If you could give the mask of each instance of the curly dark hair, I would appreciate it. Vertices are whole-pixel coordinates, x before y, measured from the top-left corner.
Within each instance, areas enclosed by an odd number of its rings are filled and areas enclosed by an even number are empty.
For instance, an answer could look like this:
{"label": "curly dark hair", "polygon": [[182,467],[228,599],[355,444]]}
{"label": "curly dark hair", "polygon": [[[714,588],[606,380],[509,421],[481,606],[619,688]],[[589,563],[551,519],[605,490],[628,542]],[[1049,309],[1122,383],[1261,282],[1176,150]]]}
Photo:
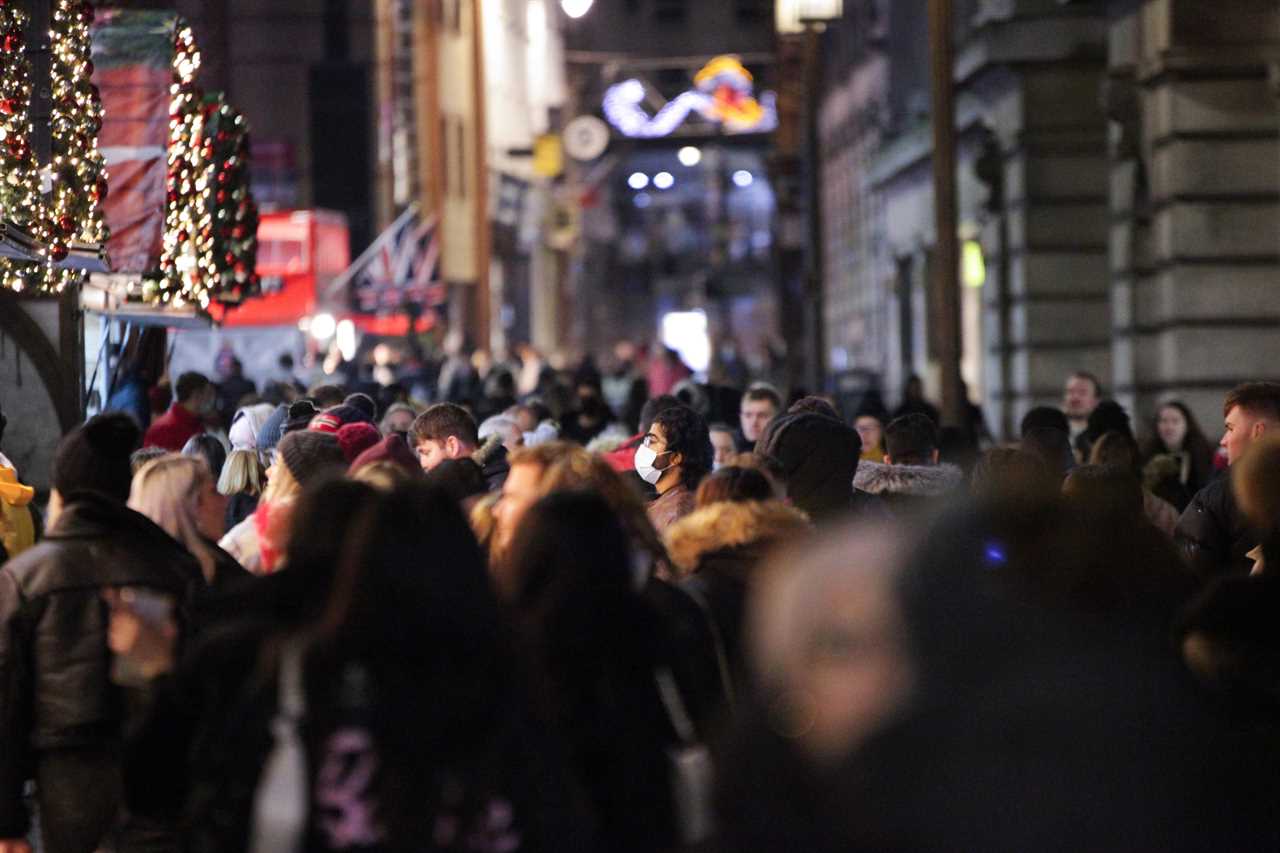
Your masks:
{"label": "curly dark hair", "polygon": [[683,458],[681,466],[681,481],[687,488],[695,489],[704,477],[712,470],[714,454],[706,421],[692,409],[682,404],[663,410],[655,416],[653,424],[662,426],[668,451],[681,454]]}

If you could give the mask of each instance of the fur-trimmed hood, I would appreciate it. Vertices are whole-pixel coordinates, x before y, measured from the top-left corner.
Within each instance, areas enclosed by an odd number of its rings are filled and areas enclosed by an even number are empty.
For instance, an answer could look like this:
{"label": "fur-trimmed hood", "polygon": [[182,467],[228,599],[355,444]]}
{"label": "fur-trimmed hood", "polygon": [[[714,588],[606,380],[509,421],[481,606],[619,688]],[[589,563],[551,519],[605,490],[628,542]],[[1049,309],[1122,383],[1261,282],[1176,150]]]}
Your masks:
{"label": "fur-trimmed hood", "polygon": [[937,497],[958,490],[962,485],[964,475],[958,467],[944,463],[934,466],[889,465],[882,463],[863,461],[859,465],[853,484],[857,488],[873,494],[884,496]]}
{"label": "fur-trimmed hood", "polygon": [[669,556],[683,575],[695,571],[704,556],[718,551],[761,543],[770,544],[811,529],[808,516],[778,500],[746,502],[718,502],[699,509],[673,524],[668,530],[665,538]]}
{"label": "fur-trimmed hood", "polygon": [[471,459],[483,469],[495,459],[504,455],[499,449],[504,447],[501,435],[496,433],[487,437],[471,455]]}

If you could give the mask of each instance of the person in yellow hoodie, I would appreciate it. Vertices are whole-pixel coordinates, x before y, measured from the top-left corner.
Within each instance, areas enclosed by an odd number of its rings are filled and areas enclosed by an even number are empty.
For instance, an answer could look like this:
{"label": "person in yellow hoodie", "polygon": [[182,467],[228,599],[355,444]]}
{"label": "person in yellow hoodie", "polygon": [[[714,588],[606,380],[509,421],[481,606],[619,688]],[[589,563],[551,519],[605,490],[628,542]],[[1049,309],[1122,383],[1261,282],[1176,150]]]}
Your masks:
{"label": "person in yellow hoodie", "polygon": [[[31,547],[35,541],[35,525],[33,515],[29,506],[34,496],[34,489],[20,483],[14,465],[0,452],[0,546],[4,553],[0,555],[0,563]],[[0,411],[0,439],[2,439],[7,420]]]}

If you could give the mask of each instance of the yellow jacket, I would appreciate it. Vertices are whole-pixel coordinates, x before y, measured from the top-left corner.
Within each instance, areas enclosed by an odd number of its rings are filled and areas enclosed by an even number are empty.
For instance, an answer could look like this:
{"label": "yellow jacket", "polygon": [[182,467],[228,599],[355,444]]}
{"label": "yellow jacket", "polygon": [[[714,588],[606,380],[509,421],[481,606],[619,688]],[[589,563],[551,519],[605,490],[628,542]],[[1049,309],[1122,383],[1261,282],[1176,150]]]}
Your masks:
{"label": "yellow jacket", "polygon": [[34,544],[35,540],[34,520],[28,505],[34,497],[34,488],[19,483],[15,470],[9,467],[0,466],[0,542],[11,559]]}

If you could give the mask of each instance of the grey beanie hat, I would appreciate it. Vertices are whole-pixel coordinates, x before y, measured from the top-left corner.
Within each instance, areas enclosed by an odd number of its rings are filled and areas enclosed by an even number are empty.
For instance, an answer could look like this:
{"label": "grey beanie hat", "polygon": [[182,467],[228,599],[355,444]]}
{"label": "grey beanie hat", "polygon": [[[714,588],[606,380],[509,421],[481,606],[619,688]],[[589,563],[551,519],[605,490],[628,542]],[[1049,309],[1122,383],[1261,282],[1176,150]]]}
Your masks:
{"label": "grey beanie hat", "polygon": [[334,435],[308,430],[301,430],[288,433],[280,440],[277,450],[289,472],[298,483],[304,486],[310,481],[330,468],[345,469],[346,461],[340,444]]}

